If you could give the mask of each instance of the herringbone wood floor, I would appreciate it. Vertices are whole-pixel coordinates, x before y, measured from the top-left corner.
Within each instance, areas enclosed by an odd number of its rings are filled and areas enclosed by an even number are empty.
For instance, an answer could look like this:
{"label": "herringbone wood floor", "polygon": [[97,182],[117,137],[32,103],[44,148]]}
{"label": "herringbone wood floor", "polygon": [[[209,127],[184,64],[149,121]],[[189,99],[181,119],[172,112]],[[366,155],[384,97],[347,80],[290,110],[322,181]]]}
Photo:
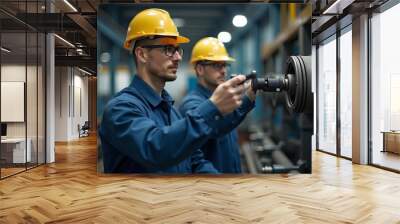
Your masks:
{"label": "herringbone wood floor", "polygon": [[400,175],[368,166],[351,165],[351,162],[318,152],[313,153],[313,174],[288,176],[277,175],[257,176],[230,176],[216,177],[202,176],[182,177],[176,176],[164,177],[152,176],[102,175],[96,173],[96,141],[95,136],[66,144],[57,144],[56,163],[40,167],[7,179],[0,181],[0,223],[173,223],[374,223],[400,223]]}

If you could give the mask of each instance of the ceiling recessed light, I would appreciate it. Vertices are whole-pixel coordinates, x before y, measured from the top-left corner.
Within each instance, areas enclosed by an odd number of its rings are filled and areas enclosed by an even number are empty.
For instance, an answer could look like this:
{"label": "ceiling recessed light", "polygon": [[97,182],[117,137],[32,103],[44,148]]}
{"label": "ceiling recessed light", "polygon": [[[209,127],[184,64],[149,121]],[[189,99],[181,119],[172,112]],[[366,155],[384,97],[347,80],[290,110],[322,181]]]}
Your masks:
{"label": "ceiling recessed light", "polygon": [[4,47],[1,47],[1,49],[0,47],[1,51],[3,51],[7,53],[10,53],[12,51]]}
{"label": "ceiling recessed light", "polygon": [[237,15],[233,18],[232,22],[235,27],[244,27],[247,23],[247,18],[243,15]]}
{"label": "ceiling recessed light", "polygon": [[218,40],[219,40],[224,43],[227,43],[231,41],[231,34],[229,32],[223,31],[219,33],[218,36]]}
{"label": "ceiling recessed light", "polygon": [[69,46],[75,48],[75,45],[74,45],[65,39],[60,36],[56,34],[53,35]]}
{"label": "ceiling recessed light", "polygon": [[69,0],[63,0],[65,4],[66,3],[74,12],[78,12],[78,10],[69,2],[67,1]]}
{"label": "ceiling recessed light", "polygon": [[111,57],[110,53],[106,52],[103,52],[100,56],[100,60],[101,62],[106,63],[110,61]]}
{"label": "ceiling recessed light", "polygon": [[90,76],[93,74],[85,70],[78,67],[78,71],[79,70],[84,73]]}

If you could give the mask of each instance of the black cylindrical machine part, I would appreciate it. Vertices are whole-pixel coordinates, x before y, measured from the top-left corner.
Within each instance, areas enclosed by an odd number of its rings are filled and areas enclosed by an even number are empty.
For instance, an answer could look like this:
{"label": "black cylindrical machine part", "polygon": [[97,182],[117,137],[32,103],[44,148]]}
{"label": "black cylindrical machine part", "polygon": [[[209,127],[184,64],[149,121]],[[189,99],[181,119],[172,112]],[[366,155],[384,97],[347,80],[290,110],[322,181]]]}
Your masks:
{"label": "black cylindrical machine part", "polygon": [[276,75],[273,77],[258,78],[254,71],[248,75],[246,79],[252,79],[252,89],[255,91],[261,90],[267,92],[278,92],[285,91],[286,104],[289,110],[293,112],[300,113],[307,113],[313,111],[313,99],[311,87],[311,62],[309,56],[292,56],[288,58],[286,65],[286,70],[284,75]]}
{"label": "black cylindrical machine part", "polygon": [[253,90],[257,91],[258,90],[262,90],[266,92],[279,92],[285,90],[286,90],[287,86],[286,82],[283,76],[279,77],[273,78],[257,78],[252,80],[252,86]]}

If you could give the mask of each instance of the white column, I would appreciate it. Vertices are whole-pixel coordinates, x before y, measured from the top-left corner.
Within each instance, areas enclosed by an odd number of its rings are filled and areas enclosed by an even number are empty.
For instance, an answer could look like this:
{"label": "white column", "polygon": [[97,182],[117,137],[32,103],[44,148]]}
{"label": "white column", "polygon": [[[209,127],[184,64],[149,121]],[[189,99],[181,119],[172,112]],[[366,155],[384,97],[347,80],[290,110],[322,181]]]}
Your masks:
{"label": "white column", "polygon": [[[46,97],[46,163],[50,163],[55,162],[55,147],[54,143],[55,127],[55,48],[54,35],[50,33],[46,35]],[[54,6],[49,0],[46,5],[48,12],[54,12]]]}
{"label": "white column", "polygon": [[354,163],[363,164],[368,164],[368,19],[367,15],[361,15],[360,17],[353,19],[352,28],[352,54],[352,70],[353,74],[352,83],[352,93],[353,97],[352,102],[352,159]]}

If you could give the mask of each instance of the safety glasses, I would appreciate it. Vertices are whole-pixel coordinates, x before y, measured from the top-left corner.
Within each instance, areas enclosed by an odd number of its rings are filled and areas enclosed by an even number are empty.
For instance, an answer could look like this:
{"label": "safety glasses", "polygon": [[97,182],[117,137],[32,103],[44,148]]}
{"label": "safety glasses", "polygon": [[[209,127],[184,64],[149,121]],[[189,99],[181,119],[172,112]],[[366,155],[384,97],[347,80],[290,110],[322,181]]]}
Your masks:
{"label": "safety glasses", "polygon": [[166,56],[171,57],[177,52],[182,58],[184,53],[183,48],[179,47],[181,46],[176,46],[176,47],[172,45],[144,45],[146,46],[141,46],[139,47],[150,49],[161,48],[163,52]]}
{"label": "safety glasses", "polygon": [[221,70],[221,69],[230,67],[230,64],[229,63],[221,62],[200,62],[200,64],[206,66],[210,66],[216,70]]}

